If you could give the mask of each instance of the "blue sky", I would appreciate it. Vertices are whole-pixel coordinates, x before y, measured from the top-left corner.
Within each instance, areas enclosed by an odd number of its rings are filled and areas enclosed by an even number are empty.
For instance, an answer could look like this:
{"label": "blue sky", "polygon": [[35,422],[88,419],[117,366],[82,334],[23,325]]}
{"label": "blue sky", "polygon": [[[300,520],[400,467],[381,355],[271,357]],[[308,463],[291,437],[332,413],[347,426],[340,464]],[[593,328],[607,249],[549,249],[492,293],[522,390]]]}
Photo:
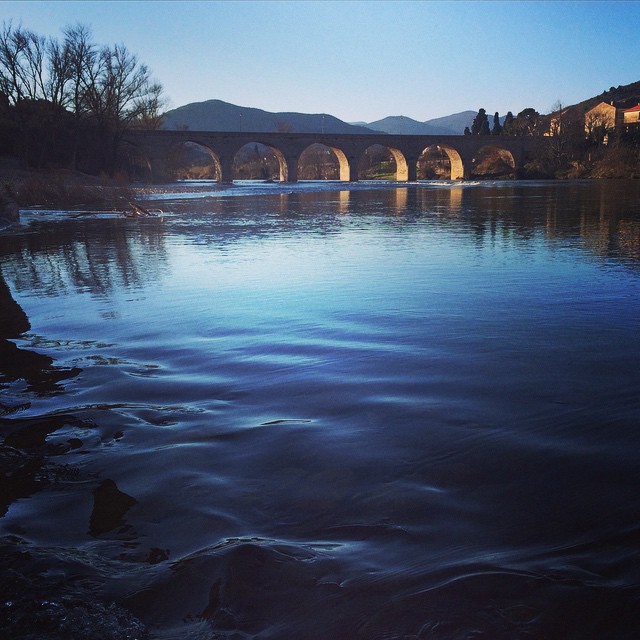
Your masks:
{"label": "blue sky", "polygon": [[527,107],[548,113],[555,103],[571,104],[598,94],[607,88],[640,80],[640,2],[596,1],[408,1],[316,1],[289,0],[165,1],[4,1],[0,1],[0,22],[18,24],[44,35],[60,36],[64,26],[80,22],[91,27],[95,42],[102,44],[124,43],[164,86],[169,108],[214,98],[240,105],[268,110],[332,114],[346,121],[372,121],[391,115],[403,115],[422,121],[470,109],[516,113]]}

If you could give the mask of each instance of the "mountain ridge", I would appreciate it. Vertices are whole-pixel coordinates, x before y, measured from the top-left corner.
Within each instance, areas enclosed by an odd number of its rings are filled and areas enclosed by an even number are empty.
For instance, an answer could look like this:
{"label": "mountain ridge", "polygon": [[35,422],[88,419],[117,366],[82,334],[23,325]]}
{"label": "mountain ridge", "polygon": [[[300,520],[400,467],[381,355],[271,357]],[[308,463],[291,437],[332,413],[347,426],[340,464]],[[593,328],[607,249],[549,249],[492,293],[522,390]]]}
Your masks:
{"label": "mountain ridge", "polygon": [[373,134],[381,132],[391,134],[436,135],[462,135],[465,126],[470,126],[476,112],[470,110],[424,122],[420,122],[406,116],[392,116],[370,123],[347,123],[329,114],[308,114],[296,112],[269,112],[261,109],[236,105],[215,99],[192,103],[167,111],[163,116],[162,128],[170,130],[244,131],[261,132],[324,133],[364,133]]}
{"label": "mountain ridge", "polygon": [[[403,115],[391,116],[372,122],[345,122],[329,114],[309,114],[294,112],[269,112],[258,108],[238,106],[216,99],[191,103],[163,113],[162,129],[189,130],[273,132],[277,131],[297,133],[373,133],[431,135],[463,135],[465,127],[470,127],[478,111],[468,110],[421,122]],[[582,113],[602,101],[613,102],[620,107],[629,107],[640,103],[640,81],[611,88],[599,94],[572,105],[564,105],[562,109],[576,109]]]}
{"label": "mountain ridge", "polygon": [[391,134],[428,135],[459,135],[464,133],[464,128],[468,126],[470,127],[477,112],[468,110],[462,112],[422,122],[413,119],[406,116],[391,116],[363,125],[369,128]]}
{"label": "mountain ridge", "polygon": [[226,131],[272,132],[276,131],[302,133],[373,133],[373,131],[361,126],[350,125],[329,114],[308,114],[293,112],[270,112],[256,108],[239,106],[216,99],[201,102],[191,103],[164,113],[162,129]]}

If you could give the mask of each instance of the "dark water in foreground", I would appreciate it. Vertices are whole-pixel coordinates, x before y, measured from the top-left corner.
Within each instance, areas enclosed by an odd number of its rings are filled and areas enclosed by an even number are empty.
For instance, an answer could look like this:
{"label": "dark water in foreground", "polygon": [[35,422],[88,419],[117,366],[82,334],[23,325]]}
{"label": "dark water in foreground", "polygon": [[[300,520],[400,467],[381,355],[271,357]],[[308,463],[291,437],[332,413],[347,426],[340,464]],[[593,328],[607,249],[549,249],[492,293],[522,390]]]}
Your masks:
{"label": "dark water in foreground", "polygon": [[[640,189],[636,183],[607,183],[514,183],[467,185],[255,185],[162,196],[163,218],[142,219],[43,213],[23,215],[25,226],[0,236],[0,271],[32,325],[27,334],[5,343],[0,370],[2,458],[12,474],[0,484],[0,532],[12,553],[2,569],[38,575],[39,606],[52,608],[57,593],[85,593],[126,607],[158,638],[389,639],[640,638]],[[3,614],[18,617],[4,593]]]}

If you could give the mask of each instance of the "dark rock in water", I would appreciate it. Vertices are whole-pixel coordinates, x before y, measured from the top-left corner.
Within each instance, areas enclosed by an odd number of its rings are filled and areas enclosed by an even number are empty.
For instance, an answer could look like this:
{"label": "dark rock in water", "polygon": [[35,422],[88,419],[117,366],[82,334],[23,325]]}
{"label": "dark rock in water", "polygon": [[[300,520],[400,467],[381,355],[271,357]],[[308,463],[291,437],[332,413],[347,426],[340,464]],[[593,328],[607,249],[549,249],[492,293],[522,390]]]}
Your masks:
{"label": "dark rock in water", "polygon": [[46,355],[20,348],[8,339],[17,338],[30,329],[30,322],[24,311],[13,298],[10,290],[0,271],[0,381],[7,382],[23,379],[28,383],[30,390],[40,393],[52,392],[60,389],[60,381],[77,376],[81,370],[77,368],[64,369],[55,367],[52,359]]}
{"label": "dark rock in water", "polygon": [[19,209],[15,194],[9,185],[5,185],[0,192],[0,223],[5,222],[14,223],[19,221]]}
{"label": "dark rock in water", "polygon": [[125,525],[124,516],[129,509],[138,502],[132,497],[118,489],[116,483],[111,480],[104,480],[101,484],[94,492],[94,504],[90,519],[90,534],[95,537],[123,526]]}
{"label": "dark rock in water", "polygon": [[7,382],[23,379],[28,385],[28,390],[38,393],[52,393],[62,389],[62,381],[75,377],[82,371],[78,367],[64,368],[55,367],[52,360],[49,356],[28,350],[19,348],[12,342],[0,338],[0,381]]}
{"label": "dark rock in water", "polygon": [[24,418],[8,418],[0,417],[0,519],[4,516],[16,500],[29,497],[48,486],[51,482],[64,477],[73,477],[76,471],[67,465],[57,465],[52,462],[52,457],[70,451],[74,445],[69,439],[65,444],[48,442],[48,437],[55,432],[68,426],[90,429],[93,425],[70,414],[47,415]]}
{"label": "dark rock in water", "polygon": [[0,272],[0,338],[15,338],[30,329],[30,323],[24,311],[13,298],[10,290]]}

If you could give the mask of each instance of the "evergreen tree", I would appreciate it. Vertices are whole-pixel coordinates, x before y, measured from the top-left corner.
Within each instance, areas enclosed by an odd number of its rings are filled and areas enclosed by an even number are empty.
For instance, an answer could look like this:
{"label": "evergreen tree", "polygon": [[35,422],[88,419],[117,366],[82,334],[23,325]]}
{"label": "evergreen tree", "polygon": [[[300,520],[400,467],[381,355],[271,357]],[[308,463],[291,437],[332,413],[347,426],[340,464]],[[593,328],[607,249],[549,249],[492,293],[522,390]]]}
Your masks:
{"label": "evergreen tree", "polygon": [[471,135],[486,135],[490,132],[489,128],[488,119],[485,109],[480,108],[477,115],[474,119],[471,128]]}
{"label": "evergreen tree", "polygon": [[471,132],[468,126],[464,128],[464,135],[471,135]]}
{"label": "evergreen tree", "polygon": [[511,111],[508,111],[505,117],[502,133],[504,135],[508,135],[510,136],[515,134],[514,129],[514,117]]}
{"label": "evergreen tree", "polygon": [[491,135],[497,136],[502,134],[502,126],[500,125],[499,114],[497,111],[494,115],[493,122],[493,127],[491,131]]}

